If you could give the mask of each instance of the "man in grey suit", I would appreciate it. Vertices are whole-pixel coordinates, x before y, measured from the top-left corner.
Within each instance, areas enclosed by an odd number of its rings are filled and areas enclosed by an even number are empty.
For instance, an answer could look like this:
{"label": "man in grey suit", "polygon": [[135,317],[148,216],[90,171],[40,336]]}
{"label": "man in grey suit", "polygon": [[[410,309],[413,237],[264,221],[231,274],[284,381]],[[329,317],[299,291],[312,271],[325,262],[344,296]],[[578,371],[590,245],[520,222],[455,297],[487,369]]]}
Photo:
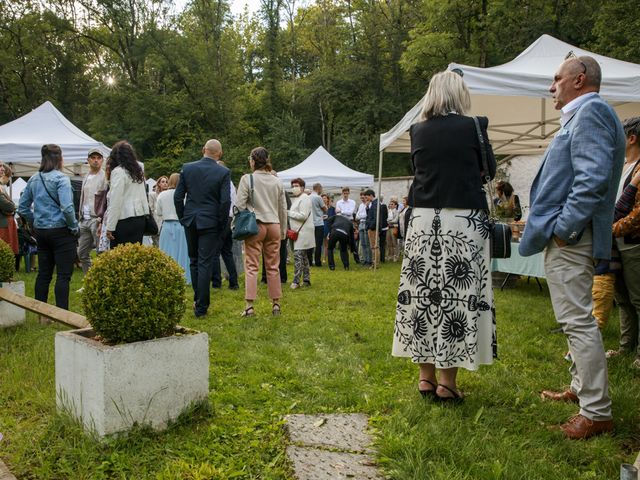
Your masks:
{"label": "man in grey suit", "polygon": [[213,261],[218,259],[221,246],[221,236],[227,225],[230,206],[230,171],[216,162],[223,150],[218,140],[208,140],[203,148],[203,159],[185,164],[180,175],[180,180],[174,192],[174,201],[177,215],[185,230],[190,261],[190,267],[194,296],[194,313],[196,317],[206,316],[210,301],[210,284],[213,268]]}
{"label": "man in grey suit", "polygon": [[521,255],[528,256],[546,249],[544,257],[545,270],[555,316],[567,338],[573,362],[570,369],[572,380],[570,389],[562,392],[542,391],[542,399],[580,403],[580,412],[560,427],[567,438],[576,439],[587,438],[613,430],[611,403],[608,393],[608,374],[602,338],[592,313],[592,285],[595,259],[610,259],[615,198],[624,158],[625,138],[621,124],[612,108],[599,97],[601,70],[596,60],[589,56],[575,57],[571,52],[557,70],[550,88],[556,109],[561,111],[561,127],[547,150],[532,186],[530,214],[519,248]]}

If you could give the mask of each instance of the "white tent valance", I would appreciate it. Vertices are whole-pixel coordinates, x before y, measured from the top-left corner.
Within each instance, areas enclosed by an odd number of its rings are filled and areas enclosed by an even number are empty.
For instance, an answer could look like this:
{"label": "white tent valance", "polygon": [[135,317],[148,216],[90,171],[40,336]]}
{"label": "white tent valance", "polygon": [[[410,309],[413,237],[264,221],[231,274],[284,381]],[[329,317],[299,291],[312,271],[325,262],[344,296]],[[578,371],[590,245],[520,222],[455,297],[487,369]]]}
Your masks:
{"label": "white tent valance", "polygon": [[[464,73],[464,79],[470,91],[472,107],[470,114],[489,116],[489,134],[495,153],[503,155],[542,154],[559,128],[559,114],[553,106],[549,89],[554,73],[570,51],[578,56],[589,55],[598,61],[602,69],[601,96],[613,106],[621,119],[640,115],[640,65],[613,59],[578,48],[544,34],[512,61],[496,67],[483,68],[451,63],[448,70],[459,69]],[[418,121],[423,101],[422,99],[389,131],[380,135],[379,151],[394,152],[410,152],[409,126]]]}
{"label": "white tent valance", "polygon": [[66,173],[73,174],[83,174],[87,169],[86,162],[89,150],[93,148],[100,148],[105,157],[109,155],[110,149],[81,131],[60,113],[51,102],[47,101],[29,113],[0,127],[0,160],[11,166],[15,176],[27,176],[36,172],[41,162],[41,147],[45,144],[55,144],[61,146]]}
{"label": "white tent valance", "polygon": [[288,187],[290,181],[296,178],[302,178],[309,187],[315,183],[320,183],[323,187],[328,189],[335,188],[340,188],[344,186],[356,188],[359,187],[371,187],[374,183],[374,177],[370,174],[361,173],[351,169],[344,165],[331,155],[327,150],[320,146],[308,157],[302,162],[296,166],[278,173],[278,178]]}

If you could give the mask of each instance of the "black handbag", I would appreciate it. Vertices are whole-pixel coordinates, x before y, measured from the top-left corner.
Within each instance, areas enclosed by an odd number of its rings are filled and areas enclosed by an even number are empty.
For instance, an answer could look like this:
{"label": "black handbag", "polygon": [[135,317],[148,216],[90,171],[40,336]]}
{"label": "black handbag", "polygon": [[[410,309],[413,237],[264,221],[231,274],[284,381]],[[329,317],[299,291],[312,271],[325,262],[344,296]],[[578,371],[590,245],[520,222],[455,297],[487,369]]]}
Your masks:
{"label": "black handbag", "polygon": [[488,156],[487,149],[492,147],[484,141],[484,137],[477,117],[473,117],[478,138],[480,145],[483,171],[485,183],[489,194],[489,217],[488,217],[490,237],[490,252],[491,258],[509,258],[511,255],[511,240],[512,232],[510,226],[504,223],[498,222],[493,203],[494,194],[488,166]]}
{"label": "black handbag", "polygon": [[[234,206],[234,217],[232,227],[232,238],[236,240],[244,240],[258,233],[258,227],[255,212],[249,209],[240,210]],[[252,174],[250,174],[250,197],[251,205],[253,208],[253,193],[254,187]]]}
{"label": "black handbag", "polygon": [[153,236],[158,234],[159,230],[158,226],[152,214],[150,213],[145,215],[144,235],[149,236]]}

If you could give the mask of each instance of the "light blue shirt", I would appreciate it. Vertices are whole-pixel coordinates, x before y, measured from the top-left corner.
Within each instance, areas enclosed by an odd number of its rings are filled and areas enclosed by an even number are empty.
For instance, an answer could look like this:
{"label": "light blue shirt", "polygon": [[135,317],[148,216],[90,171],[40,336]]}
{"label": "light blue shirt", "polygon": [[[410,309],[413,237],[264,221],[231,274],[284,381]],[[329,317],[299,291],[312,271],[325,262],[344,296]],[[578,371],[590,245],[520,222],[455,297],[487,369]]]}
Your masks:
{"label": "light blue shirt", "polygon": [[[74,231],[78,228],[73,201],[73,195],[69,177],[58,170],[54,170],[44,173],[37,173],[30,178],[23,192],[19,202],[18,213],[32,223],[36,229],[49,229],[66,227]],[[44,181],[51,196],[46,191],[41,180],[41,176]]]}
{"label": "light blue shirt", "polygon": [[325,206],[322,197],[313,190],[310,195],[311,203],[312,204],[313,220],[314,226],[324,226],[324,219],[323,221],[324,214],[323,207]]}

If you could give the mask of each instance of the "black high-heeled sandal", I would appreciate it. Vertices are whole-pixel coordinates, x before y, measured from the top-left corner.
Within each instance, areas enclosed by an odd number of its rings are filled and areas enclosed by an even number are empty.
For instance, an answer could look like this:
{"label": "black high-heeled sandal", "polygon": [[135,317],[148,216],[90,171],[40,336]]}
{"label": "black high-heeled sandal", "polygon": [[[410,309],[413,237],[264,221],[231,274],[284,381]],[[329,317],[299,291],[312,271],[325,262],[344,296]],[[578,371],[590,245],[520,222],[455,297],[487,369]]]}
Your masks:
{"label": "black high-heeled sandal", "polygon": [[438,384],[436,388],[441,387],[449,392],[454,396],[446,396],[444,397],[437,394],[437,391],[434,391],[435,395],[435,399],[439,402],[444,403],[458,404],[463,402],[464,398],[461,393],[447,386],[442,384]]}
{"label": "black high-heeled sandal", "polygon": [[[436,396],[436,391],[437,385],[430,381],[431,380],[421,379],[419,382],[418,392],[422,395],[423,398],[432,397],[432,398]],[[428,384],[432,387],[434,388],[431,389],[420,389],[420,384],[424,383],[423,382]]]}
{"label": "black high-heeled sandal", "polygon": [[280,305],[279,303],[272,303],[272,314],[273,316],[277,316],[281,314],[281,310]]}

